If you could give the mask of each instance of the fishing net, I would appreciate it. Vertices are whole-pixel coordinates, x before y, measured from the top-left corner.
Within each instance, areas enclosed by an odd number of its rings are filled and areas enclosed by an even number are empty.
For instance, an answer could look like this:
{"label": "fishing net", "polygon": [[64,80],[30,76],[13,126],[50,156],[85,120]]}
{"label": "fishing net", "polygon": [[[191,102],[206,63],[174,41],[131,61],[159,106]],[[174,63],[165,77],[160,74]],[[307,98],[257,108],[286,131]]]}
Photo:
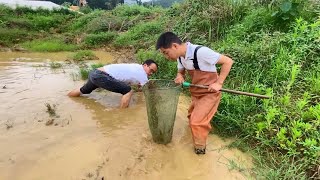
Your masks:
{"label": "fishing net", "polygon": [[175,120],[177,107],[179,96],[181,90],[181,86],[175,84],[174,81],[168,80],[150,80],[145,86],[144,84],[143,91],[145,96],[147,109],[149,129],[150,129],[154,142],[161,144],[166,144],[170,142],[172,138],[173,127]]}

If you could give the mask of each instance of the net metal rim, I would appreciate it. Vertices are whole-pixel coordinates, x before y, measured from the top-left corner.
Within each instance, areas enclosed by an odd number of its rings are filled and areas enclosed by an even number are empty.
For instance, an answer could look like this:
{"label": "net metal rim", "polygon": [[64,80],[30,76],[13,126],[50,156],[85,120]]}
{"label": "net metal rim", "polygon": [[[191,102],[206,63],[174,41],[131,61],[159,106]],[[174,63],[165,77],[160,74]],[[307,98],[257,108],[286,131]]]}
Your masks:
{"label": "net metal rim", "polygon": [[[165,90],[172,89],[176,89],[180,90],[182,87],[182,85],[177,85],[173,87],[164,87],[152,89],[147,89],[147,87],[145,84],[142,89],[145,90],[153,91],[156,90]],[[148,83],[151,81],[161,81],[174,82],[173,80],[163,79],[149,79]]]}

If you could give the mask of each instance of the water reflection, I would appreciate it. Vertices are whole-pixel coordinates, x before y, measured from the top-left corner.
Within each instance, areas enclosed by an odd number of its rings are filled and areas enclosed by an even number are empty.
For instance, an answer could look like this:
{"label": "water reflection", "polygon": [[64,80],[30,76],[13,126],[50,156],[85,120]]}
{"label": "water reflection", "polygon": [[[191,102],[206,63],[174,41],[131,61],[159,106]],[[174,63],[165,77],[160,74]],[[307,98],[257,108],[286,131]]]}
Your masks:
{"label": "water reflection", "polygon": [[145,104],[143,94],[139,92],[134,94],[131,100],[129,108],[123,109],[118,109],[121,95],[103,90],[97,92],[95,91],[90,94],[83,97],[71,98],[74,101],[83,105],[92,115],[92,119],[96,121],[103,133],[109,133],[112,131],[125,128],[125,127],[142,119],[147,123],[147,118]]}

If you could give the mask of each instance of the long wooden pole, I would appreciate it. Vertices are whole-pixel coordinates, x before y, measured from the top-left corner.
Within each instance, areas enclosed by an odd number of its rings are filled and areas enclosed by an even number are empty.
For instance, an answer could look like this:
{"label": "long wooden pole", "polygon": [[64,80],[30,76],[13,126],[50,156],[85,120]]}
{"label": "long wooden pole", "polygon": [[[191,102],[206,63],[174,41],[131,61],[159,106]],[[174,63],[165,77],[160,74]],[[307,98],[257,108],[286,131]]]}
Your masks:
{"label": "long wooden pole", "polygon": [[[223,88],[219,91],[226,92],[236,94],[250,96],[261,98],[265,99],[269,99],[270,97],[268,96],[257,94],[245,92],[233,90],[225,89]],[[202,88],[206,88],[206,90],[209,86],[202,85],[190,84],[190,86]]]}

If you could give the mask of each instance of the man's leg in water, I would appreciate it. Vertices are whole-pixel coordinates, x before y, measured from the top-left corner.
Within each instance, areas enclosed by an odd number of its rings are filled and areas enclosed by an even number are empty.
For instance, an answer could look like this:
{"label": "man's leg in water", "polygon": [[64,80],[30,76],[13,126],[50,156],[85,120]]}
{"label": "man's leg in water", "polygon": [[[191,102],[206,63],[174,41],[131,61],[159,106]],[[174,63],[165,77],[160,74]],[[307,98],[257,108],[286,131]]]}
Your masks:
{"label": "man's leg in water", "polygon": [[79,97],[81,95],[80,88],[76,88],[78,89],[75,89],[71,91],[67,94],[69,97]]}
{"label": "man's leg in water", "polygon": [[96,75],[95,71],[91,71],[89,74],[88,81],[80,88],[75,89],[68,93],[68,96],[71,97],[78,97],[83,94],[89,94],[94,90],[99,87],[97,86],[92,82],[92,78],[96,76]]}

